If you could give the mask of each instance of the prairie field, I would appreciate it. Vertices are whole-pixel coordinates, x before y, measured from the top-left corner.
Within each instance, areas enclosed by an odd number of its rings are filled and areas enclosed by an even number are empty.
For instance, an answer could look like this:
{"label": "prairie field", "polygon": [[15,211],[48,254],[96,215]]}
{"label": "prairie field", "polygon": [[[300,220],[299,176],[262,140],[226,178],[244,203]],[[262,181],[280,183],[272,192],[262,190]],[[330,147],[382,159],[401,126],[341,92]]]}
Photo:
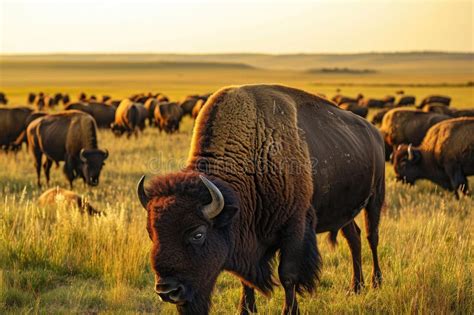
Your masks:
{"label": "prairie field", "polygon": [[[0,314],[37,313],[175,313],[174,306],[160,302],[153,290],[153,276],[149,263],[150,241],[145,227],[146,215],[135,194],[136,183],[143,174],[151,175],[178,170],[184,166],[192,136],[193,120],[187,117],[182,121],[180,132],[172,135],[160,134],[157,129],[148,128],[137,138],[117,138],[108,130],[99,130],[99,147],[108,149],[110,153],[101,175],[99,187],[89,188],[80,181],[75,181],[74,191],[86,196],[96,208],[105,212],[107,216],[91,218],[66,207],[38,207],[36,198],[48,187],[38,188],[32,158],[24,147],[18,154],[0,152]],[[472,196],[455,199],[454,195],[427,181],[420,181],[411,187],[395,181],[392,165],[386,164],[386,204],[381,218],[379,254],[383,276],[382,288],[369,288],[372,260],[368,244],[363,237],[363,269],[367,284],[360,295],[348,294],[352,271],[352,263],[348,246],[342,236],[338,237],[338,246],[331,248],[323,235],[318,235],[318,244],[323,260],[321,279],[316,294],[299,298],[301,311],[305,314],[474,314],[474,200]],[[301,70],[305,60],[271,67],[271,62],[261,56],[229,56],[205,60],[207,64],[194,64],[194,59],[162,59],[170,63],[159,63],[149,59],[139,62],[125,56],[93,61],[65,57],[23,58],[0,57],[0,91],[7,93],[11,105],[25,105],[28,92],[67,92],[75,99],[80,92],[122,98],[138,92],[162,92],[175,101],[191,94],[212,92],[223,86],[256,83],[280,83],[332,97],[338,87],[345,96],[361,93],[369,97],[381,97],[402,89],[408,94],[417,96],[417,102],[429,94],[451,95],[453,107],[461,108],[474,107],[474,87],[466,82],[473,80],[472,54],[449,68],[444,61],[436,71],[417,71],[411,64],[403,68],[389,67],[372,75],[320,74]],[[230,274],[222,273],[214,290],[212,314],[236,314],[240,294],[240,282]],[[257,296],[257,306],[261,314],[278,314],[284,301],[283,290],[278,286],[271,297]],[[52,167],[50,187],[69,188],[60,168]],[[365,62],[362,66],[354,61],[354,68],[374,68],[373,63]],[[362,215],[357,218],[359,226],[364,226]],[[469,184],[474,188],[474,177]],[[235,64],[225,64],[233,59]]]}

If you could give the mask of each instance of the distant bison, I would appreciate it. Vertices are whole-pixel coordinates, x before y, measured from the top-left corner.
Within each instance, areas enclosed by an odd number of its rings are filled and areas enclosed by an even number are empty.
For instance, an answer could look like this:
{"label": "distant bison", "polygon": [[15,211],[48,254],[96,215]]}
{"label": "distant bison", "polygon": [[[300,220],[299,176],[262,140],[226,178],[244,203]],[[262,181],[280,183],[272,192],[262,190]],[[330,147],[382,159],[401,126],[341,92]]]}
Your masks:
{"label": "distant bison", "polygon": [[12,144],[22,133],[26,128],[26,123],[27,119],[33,111],[33,110],[27,107],[16,107],[14,108],[0,108],[0,148],[6,150],[10,149]]}
{"label": "distant bison", "polygon": [[34,159],[37,176],[37,185],[41,186],[40,180],[42,156],[46,155],[46,160],[43,166],[47,183],[49,183],[49,173],[53,162],[65,161],[64,168],[64,172],[72,188],[74,178],[81,177],[89,186],[97,186],[99,183],[99,176],[105,161],[108,156],[108,152],[103,150],[98,149],[97,138],[97,127],[93,118],[88,114],[74,110],[44,116],[35,120],[28,126],[27,131],[28,145]]}
{"label": "distant bison", "polygon": [[6,105],[8,102],[8,100],[5,94],[6,93],[0,92],[0,104]]}
{"label": "distant bison", "polygon": [[394,168],[398,180],[402,180],[409,183],[414,184],[417,179],[428,179],[448,190],[454,191],[457,199],[459,197],[458,190],[465,194],[469,194],[469,190],[467,177],[474,175],[474,118],[471,117],[467,118],[459,118],[442,121],[429,129],[423,141],[419,147],[412,147],[412,145],[401,145],[394,153]]}
{"label": "distant bison", "polygon": [[368,99],[363,99],[359,100],[358,104],[363,107],[372,108],[383,108],[387,102],[383,99],[367,98]]}
{"label": "distant bison", "polygon": [[378,125],[382,123],[383,118],[387,112],[391,110],[390,108],[386,108],[379,111],[373,116],[371,121],[373,125]]}
{"label": "distant bison", "polygon": [[167,133],[173,133],[179,131],[180,122],[183,114],[183,110],[177,103],[173,102],[162,102],[157,105],[155,109],[155,122],[160,131],[164,131]]}
{"label": "distant bison", "polygon": [[278,273],[285,292],[284,314],[299,314],[296,293],[312,292],[315,288],[320,266],[320,256],[317,247],[315,233],[330,232],[332,241],[340,229],[347,240],[353,256],[353,289],[357,292],[363,286],[360,230],[354,219],[364,207],[368,239],[372,253],[373,263],[372,286],[377,287],[382,282],[377,252],[380,213],[385,195],[385,165],[383,157],[383,139],[375,127],[362,118],[339,108],[327,100],[300,90],[278,85],[251,85],[222,89],[211,96],[197,118],[187,165],[181,172],[154,177],[147,189],[142,178],[137,187],[138,198],[148,214],[147,229],[152,242],[151,263],[155,276],[155,290],[163,301],[174,303],[181,314],[208,314],[212,291],[220,273],[225,270],[239,277],[243,287],[240,303],[240,313],[256,312],[254,289],[269,294],[275,284],[273,277],[273,266],[279,260]]}
{"label": "distant bison", "polygon": [[461,109],[463,110],[453,108],[451,107],[447,107],[446,105],[438,103],[429,103],[431,104],[424,105],[422,109],[422,111],[429,112],[434,112],[443,114],[448,115],[452,117],[474,117],[474,109]]}
{"label": "distant bison", "polygon": [[410,106],[415,105],[416,98],[413,96],[401,96],[399,100],[395,105],[398,107],[405,106]]}
{"label": "distant bison", "polygon": [[334,102],[338,105],[345,103],[360,103],[358,102],[364,98],[365,97],[361,94],[357,94],[359,95],[355,98],[345,96],[338,94],[332,98],[333,103]]}
{"label": "distant bison", "polygon": [[[408,144],[419,145],[425,136],[429,128],[440,121],[446,120],[451,118],[450,116],[434,113],[428,113],[418,110],[414,110],[398,108],[388,111],[383,118],[380,130],[383,135],[388,148],[394,148],[401,144]],[[389,153],[387,149],[387,156]]]}
{"label": "distant bison", "polygon": [[361,106],[356,103],[344,103],[339,105],[340,108],[345,110],[350,111],[355,114],[364,118],[366,118],[368,113],[368,108],[363,106]]}
{"label": "distant bison", "polygon": [[115,135],[120,136],[126,133],[128,138],[133,134],[138,137],[138,129],[142,130],[145,126],[145,122],[148,116],[148,112],[141,103],[135,103],[128,99],[124,99],[120,104],[117,109],[115,113],[115,117],[114,121],[110,126],[112,130]]}
{"label": "distant bison", "polygon": [[423,99],[419,105],[418,108],[422,108],[424,105],[429,104],[435,103],[442,104],[446,106],[449,106],[451,102],[451,98],[447,96],[435,95],[431,95],[433,96],[429,96]]}
{"label": "distant bison", "polygon": [[104,103],[90,102],[92,103],[79,102],[75,103],[68,104],[65,108],[65,110],[79,110],[86,113],[90,114],[95,120],[99,128],[110,128],[110,125],[115,121],[115,116],[116,108],[110,105]]}
{"label": "distant bison", "polygon": [[38,204],[41,206],[48,206],[55,205],[60,206],[62,205],[67,208],[73,207],[77,207],[81,213],[85,212],[92,216],[97,215],[99,216],[105,214],[99,211],[98,211],[83,197],[72,191],[57,187],[49,189],[42,193],[38,199]]}

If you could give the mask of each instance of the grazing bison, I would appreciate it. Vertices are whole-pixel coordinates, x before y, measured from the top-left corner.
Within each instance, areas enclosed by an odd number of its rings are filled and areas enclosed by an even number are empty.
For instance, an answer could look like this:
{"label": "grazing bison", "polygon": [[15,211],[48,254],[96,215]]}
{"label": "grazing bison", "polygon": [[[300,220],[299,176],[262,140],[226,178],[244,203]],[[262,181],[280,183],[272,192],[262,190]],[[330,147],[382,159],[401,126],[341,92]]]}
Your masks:
{"label": "grazing bison", "polygon": [[430,127],[441,121],[452,118],[449,116],[436,113],[429,113],[418,110],[396,108],[387,112],[383,118],[380,130],[381,131],[386,143],[386,159],[388,162],[391,152],[392,154],[394,148],[401,144],[410,144],[419,145],[422,141]]}
{"label": "grazing bison", "polygon": [[368,108],[366,107],[360,106],[356,103],[344,103],[339,105],[339,108],[349,111],[350,111],[355,114],[364,118],[366,118],[368,113]]}
{"label": "grazing bison", "polygon": [[8,102],[8,100],[5,94],[6,93],[0,92],[0,104],[6,105]]}
{"label": "grazing bison", "polygon": [[154,114],[155,118],[155,122],[160,132],[163,130],[167,133],[173,133],[178,131],[183,112],[182,108],[178,104],[174,102],[163,102],[158,104],[155,108],[155,112]]}
{"label": "grazing bison", "polygon": [[379,111],[373,116],[371,121],[373,125],[378,125],[382,123],[383,118],[388,111],[390,111],[390,108],[386,108]]}
{"label": "grazing bison", "polygon": [[397,107],[406,106],[410,106],[415,105],[416,98],[413,96],[402,96],[396,104]]}
{"label": "grazing bison", "polygon": [[73,207],[77,207],[81,213],[87,212],[91,216],[99,216],[105,213],[98,211],[83,197],[72,191],[57,187],[55,188],[51,188],[42,193],[38,199],[38,204],[41,206],[62,205],[68,208]]}
{"label": "grazing bison", "polygon": [[383,99],[379,99],[369,98],[367,99],[361,99],[358,104],[363,107],[372,108],[383,108],[387,102]]}
{"label": "grazing bison", "polygon": [[394,153],[394,168],[398,180],[402,180],[413,185],[417,179],[427,179],[439,185],[444,188],[455,192],[455,197],[459,199],[458,190],[465,194],[469,193],[467,177],[474,175],[474,118],[470,117],[466,118],[459,118],[442,121],[430,128],[423,141],[419,147],[412,147],[412,145],[401,145]]}
{"label": "grazing bison", "polygon": [[432,103],[423,106],[422,111],[429,112],[434,112],[443,114],[448,115],[452,117],[474,117],[474,109],[463,109],[461,110],[450,107],[445,106],[447,105],[436,103]]}
{"label": "grazing bison", "polygon": [[115,118],[114,122],[110,126],[112,130],[115,135],[120,136],[127,132],[127,139],[133,134],[138,135],[136,130],[139,124],[140,115],[138,105],[132,101],[128,99],[122,100],[115,113]]}
{"label": "grazing bison", "polygon": [[364,98],[365,97],[361,94],[357,94],[359,95],[355,98],[353,98],[345,96],[338,94],[333,97],[332,100],[334,102],[338,105],[345,103],[360,103],[358,102]]}
{"label": "grazing bison", "polygon": [[447,96],[433,95],[431,96],[429,96],[423,99],[419,105],[418,108],[422,108],[425,105],[435,103],[442,104],[446,106],[449,106],[451,102],[451,98]]}
{"label": "grazing bison", "polygon": [[74,179],[81,177],[89,186],[97,186],[99,183],[99,176],[105,161],[108,156],[107,150],[102,150],[98,149],[97,138],[97,127],[93,118],[89,115],[80,111],[71,110],[63,112],[44,116],[35,120],[28,125],[27,132],[28,146],[34,158],[37,175],[37,185],[41,186],[40,178],[41,170],[42,155],[46,155],[46,160],[43,166],[47,183],[49,183],[49,174],[53,161],[57,163],[65,160],[64,171],[72,189]]}
{"label": "grazing bison", "polygon": [[18,107],[14,108],[0,108],[0,148],[6,151],[11,148],[12,144],[20,135],[25,130],[27,125],[26,123],[27,119],[32,112],[32,109],[27,107]]}
{"label": "grazing bison", "polygon": [[137,192],[141,203],[148,213],[147,228],[153,243],[151,254],[152,267],[155,273],[155,290],[164,301],[175,303],[181,314],[203,314],[208,313],[211,293],[218,276],[224,269],[239,277],[243,285],[240,307],[243,313],[256,311],[254,289],[269,294],[275,284],[272,278],[274,257],[279,250],[279,277],[285,291],[284,313],[297,314],[298,306],[295,294],[314,290],[320,267],[320,258],[314,234],[330,231],[333,239],[340,228],[353,253],[353,289],[358,290],[362,284],[360,230],[353,218],[365,207],[368,238],[373,256],[374,272],[372,278],[373,286],[379,286],[381,278],[377,254],[378,228],[385,187],[383,140],[377,129],[364,119],[336,107],[332,102],[300,90],[278,85],[251,85],[222,89],[211,96],[198,116],[194,129],[191,149],[186,168],[181,172],[155,177],[145,189],[143,176],[139,183]]}

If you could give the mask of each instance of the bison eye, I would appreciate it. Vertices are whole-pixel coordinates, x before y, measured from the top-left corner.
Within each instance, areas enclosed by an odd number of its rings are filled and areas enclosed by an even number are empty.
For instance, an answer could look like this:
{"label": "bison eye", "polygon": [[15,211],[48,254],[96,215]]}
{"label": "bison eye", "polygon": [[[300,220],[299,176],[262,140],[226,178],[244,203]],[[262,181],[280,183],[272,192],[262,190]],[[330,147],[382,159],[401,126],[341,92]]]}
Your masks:
{"label": "bison eye", "polygon": [[204,226],[200,226],[191,233],[190,232],[189,241],[190,243],[196,245],[201,245],[204,243],[206,236],[206,229]]}

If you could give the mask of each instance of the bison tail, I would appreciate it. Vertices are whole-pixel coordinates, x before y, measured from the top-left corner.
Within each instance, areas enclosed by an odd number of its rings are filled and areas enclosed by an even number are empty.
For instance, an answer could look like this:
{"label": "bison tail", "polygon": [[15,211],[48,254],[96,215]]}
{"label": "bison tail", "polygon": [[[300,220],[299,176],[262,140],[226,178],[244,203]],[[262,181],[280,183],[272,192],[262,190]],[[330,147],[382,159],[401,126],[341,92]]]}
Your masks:
{"label": "bison tail", "polygon": [[301,263],[299,276],[298,278],[298,282],[296,286],[296,290],[299,294],[303,294],[304,292],[311,293],[315,291],[317,282],[319,282],[320,278],[321,267],[322,263],[320,254],[317,246],[315,230],[312,226],[308,224],[306,230],[304,241],[304,248],[303,259]]}
{"label": "bison tail", "polygon": [[330,231],[327,237],[327,240],[332,248],[334,248],[337,244],[337,240],[338,230],[334,231]]}

